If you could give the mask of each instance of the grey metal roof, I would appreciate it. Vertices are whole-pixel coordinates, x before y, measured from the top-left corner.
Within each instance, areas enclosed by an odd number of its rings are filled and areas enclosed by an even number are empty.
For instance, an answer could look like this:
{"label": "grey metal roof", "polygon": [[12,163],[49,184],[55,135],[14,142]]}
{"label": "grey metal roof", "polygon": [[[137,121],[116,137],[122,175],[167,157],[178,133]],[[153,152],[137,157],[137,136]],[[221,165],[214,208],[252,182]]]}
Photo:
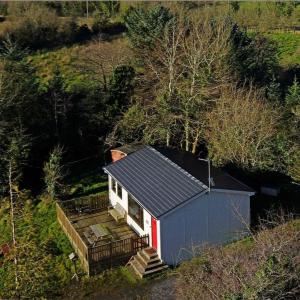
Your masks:
{"label": "grey metal roof", "polygon": [[169,211],[191,198],[207,189],[207,186],[180,167],[158,151],[151,147],[147,146],[135,152],[116,162],[104,167],[104,170],[117,180],[149,213],[158,218]]}
{"label": "grey metal roof", "polygon": [[[196,156],[189,152],[175,150],[173,149],[162,148],[157,150],[193,176],[208,186],[208,163],[205,161],[199,160]],[[211,189],[223,189],[237,191],[242,191],[251,193],[255,192],[252,188],[241,182],[224,171],[211,165],[210,168],[210,174],[213,179],[214,184]]]}

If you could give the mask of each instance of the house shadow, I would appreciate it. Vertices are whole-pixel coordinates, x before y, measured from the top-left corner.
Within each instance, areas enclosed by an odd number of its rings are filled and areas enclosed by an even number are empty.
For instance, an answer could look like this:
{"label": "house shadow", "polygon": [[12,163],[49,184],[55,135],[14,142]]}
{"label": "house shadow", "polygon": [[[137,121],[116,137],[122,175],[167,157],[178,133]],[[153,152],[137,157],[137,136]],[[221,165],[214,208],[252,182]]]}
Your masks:
{"label": "house shadow", "polygon": [[254,189],[256,193],[255,195],[251,197],[250,207],[251,219],[251,227],[254,231],[259,227],[260,221],[272,218],[272,216],[275,218],[283,214],[298,217],[300,216],[300,185],[292,181],[290,177],[278,172],[262,171],[251,172],[243,170],[232,165],[228,165],[224,169],[231,175],[240,180]]}

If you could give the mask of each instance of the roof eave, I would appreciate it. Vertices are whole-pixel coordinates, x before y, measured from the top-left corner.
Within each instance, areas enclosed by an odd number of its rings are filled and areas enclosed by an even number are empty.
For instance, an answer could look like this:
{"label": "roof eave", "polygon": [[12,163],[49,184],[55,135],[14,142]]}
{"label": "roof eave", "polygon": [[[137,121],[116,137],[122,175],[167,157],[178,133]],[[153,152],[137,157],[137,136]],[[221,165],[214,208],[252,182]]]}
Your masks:
{"label": "roof eave", "polygon": [[241,194],[245,194],[251,196],[255,195],[257,193],[254,190],[244,191],[237,190],[225,189],[211,188],[211,191],[214,192],[226,193]]}

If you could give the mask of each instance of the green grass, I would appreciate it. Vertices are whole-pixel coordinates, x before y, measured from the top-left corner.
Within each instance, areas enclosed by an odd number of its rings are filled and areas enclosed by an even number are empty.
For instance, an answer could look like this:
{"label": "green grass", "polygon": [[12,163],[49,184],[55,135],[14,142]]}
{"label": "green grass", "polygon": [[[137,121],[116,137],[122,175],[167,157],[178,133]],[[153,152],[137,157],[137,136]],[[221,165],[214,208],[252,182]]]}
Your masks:
{"label": "green grass", "polygon": [[278,53],[281,65],[286,66],[294,64],[300,64],[300,34],[292,33],[272,33],[267,35],[270,39],[276,42],[278,46]]}
{"label": "green grass", "polygon": [[[46,245],[47,252],[52,256],[49,265],[47,265],[49,277],[46,282],[53,286],[53,293],[58,295],[64,292],[66,287],[72,286],[73,282],[71,278],[74,272],[72,264],[68,257],[69,254],[74,251],[68,239],[62,230],[57,220],[55,202],[50,203],[43,201],[44,197],[37,199],[32,199],[29,193],[25,192],[23,196],[25,202],[24,211],[30,211],[32,217],[28,218],[26,215],[17,222],[17,237],[26,236],[28,228],[36,228],[35,232],[34,239],[39,246],[41,244]],[[72,168],[73,171],[68,178],[68,184],[72,187],[81,186],[82,188],[78,196],[84,195],[103,193],[107,193],[107,177],[103,175],[97,161],[94,160]],[[94,284],[97,291],[100,285],[101,291],[106,290],[109,295],[116,288],[122,288],[126,286],[135,284],[136,280],[125,268],[117,268],[105,272],[94,278],[88,279],[84,276],[80,276],[82,280],[80,285],[82,294],[88,293],[87,286],[93,288]],[[9,218],[9,206],[7,201],[1,203],[0,210],[0,244],[12,242]],[[5,264],[5,268],[0,268],[0,295],[4,292],[5,272],[9,272],[11,264],[9,262]],[[83,275],[79,261],[77,261],[78,272]],[[3,261],[0,257],[0,266]]]}
{"label": "green grass", "polygon": [[45,50],[39,51],[27,57],[27,59],[35,68],[39,77],[41,89],[46,90],[49,84],[49,81],[53,78],[55,69],[58,67],[63,77],[66,91],[70,91],[81,86],[85,87],[88,83],[88,77],[82,72],[81,74],[76,68],[75,63],[80,50],[84,45],[81,46],[75,45],[74,46],[66,47],[54,50]]}
{"label": "green grass", "polygon": [[73,166],[70,171],[70,175],[66,178],[66,182],[70,189],[70,193],[72,197],[76,197],[85,196],[93,194],[103,194],[107,193],[108,189],[108,181],[107,177],[103,172],[101,168],[102,162],[98,159],[90,159],[90,160],[82,162]]}

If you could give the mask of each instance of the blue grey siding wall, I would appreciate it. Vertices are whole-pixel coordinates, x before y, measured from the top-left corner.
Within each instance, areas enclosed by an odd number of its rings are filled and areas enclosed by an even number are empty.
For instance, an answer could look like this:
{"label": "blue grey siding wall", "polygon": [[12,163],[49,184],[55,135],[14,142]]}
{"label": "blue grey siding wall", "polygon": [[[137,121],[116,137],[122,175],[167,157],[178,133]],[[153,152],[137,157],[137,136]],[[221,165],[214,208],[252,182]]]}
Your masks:
{"label": "blue grey siding wall", "polygon": [[240,238],[248,233],[248,226],[250,222],[250,197],[245,194],[218,192],[213,191],[209,194],[206,194],[196,198],[184,206],[176,210],[167,215],[160,220],[161,228],[161,252],[162,258],[167,264],[176,265],[181,261],[193,257],[200,247],[199,246],[206,244],[218,244],[225,243],[232,240]]}

